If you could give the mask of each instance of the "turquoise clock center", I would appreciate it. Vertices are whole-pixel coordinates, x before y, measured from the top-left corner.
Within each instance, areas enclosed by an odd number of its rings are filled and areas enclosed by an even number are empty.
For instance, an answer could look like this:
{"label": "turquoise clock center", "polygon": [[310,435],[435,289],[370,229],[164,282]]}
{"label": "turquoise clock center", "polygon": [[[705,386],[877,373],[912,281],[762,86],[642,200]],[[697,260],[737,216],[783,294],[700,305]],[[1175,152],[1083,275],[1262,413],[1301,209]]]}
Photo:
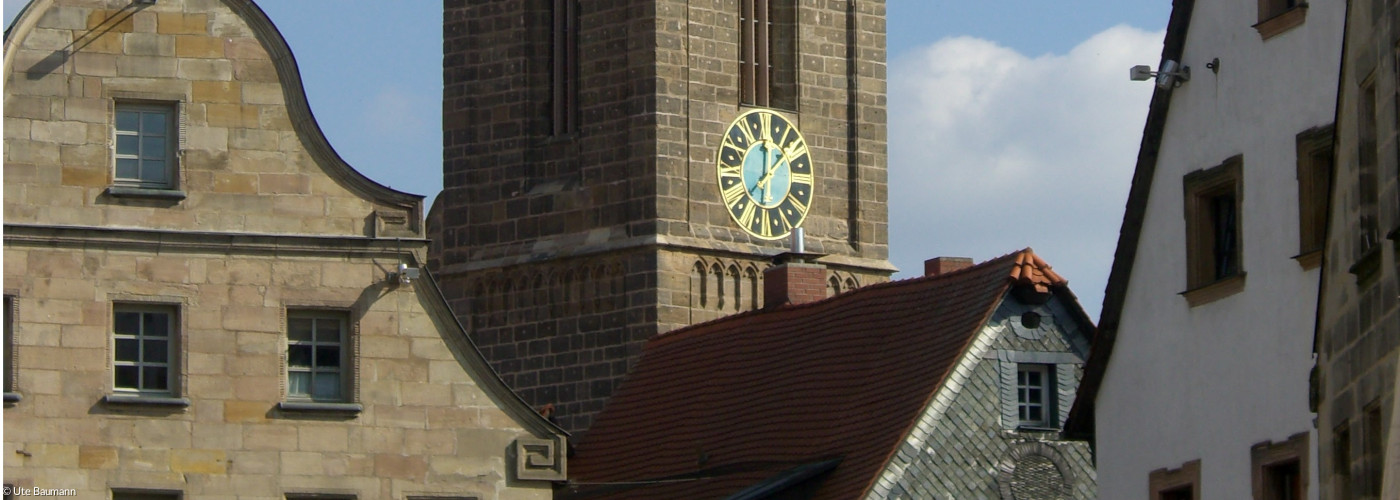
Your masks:
{"label": "turquoise clock center", "polygon": [[744,154],[742,174],[745,189],[751,199],[756,205],[766,208],[776,207],[787,197],[791,184],[791,172],[789,163],[781,147],[769,141],[759,141],[751,145]]}

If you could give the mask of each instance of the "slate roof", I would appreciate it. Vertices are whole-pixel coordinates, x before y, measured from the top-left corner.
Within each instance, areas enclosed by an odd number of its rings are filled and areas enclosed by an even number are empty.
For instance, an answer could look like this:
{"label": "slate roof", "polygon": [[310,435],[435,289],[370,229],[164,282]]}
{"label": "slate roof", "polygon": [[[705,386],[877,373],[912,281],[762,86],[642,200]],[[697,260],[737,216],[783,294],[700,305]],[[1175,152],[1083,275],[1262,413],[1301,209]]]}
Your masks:
{"label": "slate roof", "polygon": [[653,337],[645,344],[642,357],[570,459],[570,482],[556,497],[571,499],[701,499],[724,498],[800,471],[814,471],[812,464],[841,460],[820,473],[823,478],[811,499],[853,499],[864,494],[894,453],[962,353],[1013,285],[1024,285],[1046,291],[1067,283],[1028,248],[956,272],[869,286],[818,302],[774,307],[728,317]]}

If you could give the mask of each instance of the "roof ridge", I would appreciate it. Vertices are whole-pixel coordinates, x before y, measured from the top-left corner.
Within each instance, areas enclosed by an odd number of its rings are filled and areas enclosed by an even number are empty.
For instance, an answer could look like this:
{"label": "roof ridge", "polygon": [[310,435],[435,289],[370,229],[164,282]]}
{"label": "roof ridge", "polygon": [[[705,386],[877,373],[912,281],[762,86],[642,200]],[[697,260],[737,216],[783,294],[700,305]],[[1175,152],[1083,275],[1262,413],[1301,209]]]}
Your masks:
{"label": "roof ridge", "polygon": [[[650,337],[647,341],[685,337],[693,331],[710,328],[717,324],[734,321],[777,311],[790,311],[821,306],[826,304],[839,297],[845,299],[886,289],[948,279],[979,271],[1029,252],[1034,256],[1032,249],[1028,247],[1023,249],[1007,253],[961,269],[936,275],[924,275],[861,286],[851,291],[838,294],[815,301],[799,304],[787,304],[771,307],[765,307],[721,317],[669,331],[656,334]],[[1046,272],[1050,269],[1049,265],[1035,256],[1035,260]],[[1055,273],[1049,272],[1060,281],[1049,284],[1062,285],[1068,282]],[[1008,279],[1015,281],[1016,272],[1014,268]]]}

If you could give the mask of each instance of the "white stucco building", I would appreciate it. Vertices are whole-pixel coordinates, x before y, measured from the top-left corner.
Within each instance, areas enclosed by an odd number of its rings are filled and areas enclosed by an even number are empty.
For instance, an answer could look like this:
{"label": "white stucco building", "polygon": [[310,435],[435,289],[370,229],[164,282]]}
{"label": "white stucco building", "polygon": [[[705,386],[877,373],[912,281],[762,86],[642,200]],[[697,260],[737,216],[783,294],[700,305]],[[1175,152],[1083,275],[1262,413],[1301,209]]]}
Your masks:
{"label": "white stucco building", "polygon": [[[1068,431],[1094,438],[1101,498],[1197,499],[1202,498],[1318,498],[1317,439],[1309,397],[1315,312],[1332,146],[1332,136],[1345,1],[1236,0],[1209,2],[1176,0],[1158,69],[1170,59],[1190,68],[1189,80],[1156,89],[1151,105],[1094,348]],[[1285,496],[1282,488],[1304,496]]]}

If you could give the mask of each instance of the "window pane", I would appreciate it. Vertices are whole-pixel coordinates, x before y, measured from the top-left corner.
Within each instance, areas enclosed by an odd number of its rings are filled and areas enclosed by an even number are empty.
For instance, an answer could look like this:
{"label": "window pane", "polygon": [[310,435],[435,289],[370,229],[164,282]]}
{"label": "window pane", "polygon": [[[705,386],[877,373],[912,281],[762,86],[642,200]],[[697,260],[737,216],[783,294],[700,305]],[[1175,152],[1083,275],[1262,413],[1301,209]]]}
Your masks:
{"label": "window pane", "polygon": [[115,361],[134,362],[139,361],[139,343],[138,339],[120,338],[116,340]]}
{"label": "window pane", "polygon": [[144,158],[164,158],[166,154],[166,143],[164,137],[141,137],[141,156]]}
{"label": "window pane", "polygon": [[316,320],[316,342],[331,342],[336,343],[340,342],[340,322],[335,319],[329,319],[324,318]]}
{"label": "window pane", "polygon": [[142,130],[143,134],[156,134],[163,135],[166,130],[166,117],[165,113],[147,112],[142,114]]}
{"label": "window pane", "polygon": [[315,362],[316,366],[320,368],[339,368],[340,364],[340,354],[338,346],[318,346],[315,353],[316,357]]}
{"label": "window pane", "polygon": [[150,312],[142,314],[145,325],[144,334],[148,336],[163,337],[168,336],[169,316],[163,313],[157,313]]}
{"label": "window pane", "polygon": [[120,131],[137,131],[139,120],[138,113],[131,111],[118,111],[116,114],[116,128]]}
{"label": "window pane", "polygon": [[1030,406],[1026,408],[1029,418],[1026,420],[1033,421],[1039,421],[1043,420],[1042,415],[1042,408],[1038,406]]}
{"label": "window pane", "polygon": [[314,380],[313,399],[338,399],[340,396],[340,381],[338,373],[317,373]]}
{"label": "window pane", "polygon": [[130,155],[134,156],[138,154],[139,150],[138,149],[139,141],[137,136],[129,135],[118,135],[116,138],[116,153],[120,155]]}
{"label": "window pane", "polygon": [[168,342],[164,340],[147,340],[143,342],[144,350],[144,354],[143,361],[150,363],[164,363],[168,362],[168,354],[167,346]]}
{"label": "window pane", "polygon": [[312,347],[309,345],[291,345],[288,349],[288,362],[289,366],[298,367],[304,367],[308,368],[312,366]]}
{"label": "window pane", "polygon": [[164,182],[166,177],[165,162],[162,160],[145,160],[141,166],[141,174],[140,179],[143,181],[160,182]]}
{"label": "window pane", "polygon": [[115,375],[114,385],[118,388],[134,389],[138,389],[139,369],[135,366],[116,366],[114,371]]}
{"label": "window pane", "polygon": [[132,335],[140,334],[140,314],[132,312],[115,312],[114,317],[114,330],[116,334]]}
{"label": "window pane", "polygon": [[143,389],[154,390],[166,390],[168,385],[167,383],[168,377],[168,369],[164,367],[154,367],[148,366],[143,368]]}
{"label": "window pane", "polygon": [[116,177],[123,179],[135,179],[139,177],[139,162],[135,159],[119,158],[117,161]]}
{"label": "window pane", "polygon": [[296,395],[305,396],[309,395],[311,374],[306,372],[289,372],[288,389],[289,394]]}
{"label": "window pane", "polygon": [[308,318],[290,318],[288,326],[288,335],[289,339],[294,340],[307,341],[311,340],[312,320]]}

